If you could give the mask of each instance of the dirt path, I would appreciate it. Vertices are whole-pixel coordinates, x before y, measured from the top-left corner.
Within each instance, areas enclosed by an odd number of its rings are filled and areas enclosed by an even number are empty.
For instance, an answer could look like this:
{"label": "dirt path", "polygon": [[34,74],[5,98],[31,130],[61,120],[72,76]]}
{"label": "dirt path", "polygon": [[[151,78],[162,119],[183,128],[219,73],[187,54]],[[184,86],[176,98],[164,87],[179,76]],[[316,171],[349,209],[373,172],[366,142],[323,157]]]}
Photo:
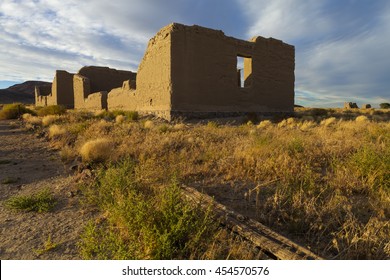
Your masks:
{"label": "dirt path", "polygon": [[[61,162],[57,151],[50,148],[45,140],[30,132],[8,121],[0,121],[0,259],[79,259],[77,247],[80,233],[87,221],[93,217],[93,213],[85,210],[80,206],[79,197],[71,195],[76,188],[74,177],[70,175],[66,168]],[[20,212],[15,212],[4,207],[4,201],[15,195],[25,195],[35,193],[44,189],[49,189],[55,196],[57,203],[53,211],[48,213]],[[45,243],[49,240],[57,246],[53,249],[45,250]]]}

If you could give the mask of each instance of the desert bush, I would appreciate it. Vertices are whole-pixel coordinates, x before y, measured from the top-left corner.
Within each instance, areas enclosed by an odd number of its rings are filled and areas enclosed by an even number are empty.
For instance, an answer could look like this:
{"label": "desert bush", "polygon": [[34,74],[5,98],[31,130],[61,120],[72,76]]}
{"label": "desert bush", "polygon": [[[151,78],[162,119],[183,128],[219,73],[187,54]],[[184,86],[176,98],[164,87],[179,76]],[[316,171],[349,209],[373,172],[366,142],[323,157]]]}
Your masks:
{"label": "desert bush", "polygon": [[123,123],[126,119],[127,118],[123,115],[118,115],[117,117],[116,115],[115,122],[118,123]]}
{"label": "desert bush", "polygon": [[273,125],[271,121],[269,120],[263,120],[265,121],[261,121],[257,126],[257,128],[267,128],[272,126]]}
{"label": "desert bush", "polygon": [[42,123],[42,119],[38,117],[32,115],[28,113],[26,113],[22,115],[22,119],[27,123],[33,125],[41,125]]}
{"label": "desert bush", "polygon": [[154,125],[153,121],[149,120],[146,120],[144,123],[144,128],[149,129],[153,128],[154,126]]}
{"label": "desert bush", "polygon": [[31,110],[25,107],[26,106],[20,103],[17,103],[13,104],[5,104],[0,112],[0,120],[9,119],[16,119],[23,115],[24,114],[28,113],[32,115],[35,115],[35,113]]}
{"label": "desert bush", "polygon": [[45,189],[35,194],[29,195],[24,195],[12,197],[5,202],[6,207],[16,210],[27,211],[33,211],[38,213],[51,211],[56,204],[56,201],[48,189]]}
{"label": "desert bush", "polygon": [[68,132],[68,131],[64,126],[56,125],[51,125],[49,128],[48,134],[51,139],[67,134]]}
{"label": "desert bush", "polygon": [[108,120],[112,120],[116,119],[116,117],[120,116],[124,116],[128,120],[134,121],[138,120],[139,116],[138,112],[134,111],[115,110],[111,111],[105,110],[102,111],[97,113],[96,117],[101,118]]}
{"label": "desert bush", "polygon": [[60,118],[58,115],[47,115],[42,118],[42,124],[43,126],[47,126],[51,125],[61,119]]}
{"label": "desert bush", "polygon": [[379,104],[380,108],[383,109],[390,109],[390,103],[383,103]]}
{"label": "desert bush", "polygon": [[112,140],[105,138],[98,138],[100,139],[91,140],[84,143],[80,150],[80,154],[82,157],[83,161],[90,162],[104,162],[108,160],[109,160],[112,155],[114,146],[114,142]]}
{"label": "desert bush", "polygon": [[328,118],[324,120],[322,120],[320,124],[326,127],[330,126],[336,123],[336,121],[337,121],[335,117],[331,117],[329,118]]}
{"label": "desert bush", "polygon": [[360,116],[356,117],[355,121],[358,122],[362,123],[365,122],[369,121],[369,119],[365,116],[361,115],[363,116]]}
{"label": "desert bush", "polygon": [[199,257],[206,248],[211,234],[215,229],[210,216],[210,212],[204,212],[182,200],[181,191],[175,180],[161,188],[154,188],[142,184],[137,178],[137,169],[135,163],[129,159],[115,165],[111,165],[106,169],[99,169],[95,183],[84,187],[84,191],[103,211],[108,213],[107,219],[99,224],[89,224],[84,232],[80,246],[83,258],[90,259],[185,259]]}
{"label": "desert bush", "polygon": [[64,106],[60,105],[49,105],[51,106],[40,107],[37,111],[38,116],[42,116],[53,115],[61,115],[66,113],[66,109]]}

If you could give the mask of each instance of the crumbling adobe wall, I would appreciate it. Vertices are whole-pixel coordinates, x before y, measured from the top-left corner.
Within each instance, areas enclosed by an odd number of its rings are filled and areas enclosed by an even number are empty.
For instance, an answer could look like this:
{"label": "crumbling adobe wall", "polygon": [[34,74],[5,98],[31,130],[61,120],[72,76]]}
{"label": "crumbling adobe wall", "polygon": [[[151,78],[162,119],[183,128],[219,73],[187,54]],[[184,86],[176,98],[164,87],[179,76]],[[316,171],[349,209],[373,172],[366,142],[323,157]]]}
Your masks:
{"label": "crumbling adobe wall", "polygon": [[116,88],[111,90],[108,95],[108,101],[107,99],[109,109],[112,110],[136,110],[136,104],[134,104],[135,100],[134,100],[136,93],[136,81],[132,81],[128,80],[129,81],[124,81],[122,87],[120,88]]}
{"label": "crumbling adobe wall", "polygon": [[73,81],[75,105],[75,109],[90,109],[92,110],[107,109],[107,92],[115,88],[122,86],[123,82],[127,80],[136,80],[136,73],[129,71],[125,71],[113,69],[107,67],[87,66],[80,69],[78,73],[74,77]]}
{"label": "crumbling adobe wall", "polygon": [[61,105],[67,108],[74,108],[73,78],[73,74],[63,70],[57,70],[54,77],[50,92],[48,88],[44,87],[40,87],[35,90],[36,105],[38,106]]}
{"label": "crumbling adobe wall", "polygon": [[38,106],[47,106],[47,98],[51,93],[51,85],[46,85],[42,86],[35,86],[35,105]]}
{"label": "crumbling adobe wall", "polygon": [[74,108],[77,109],[81,109],[85,108],[85,99],[87,99],[89,94],[91,94],[90,86],[90,82],[89,79],[81,75],[77,74],[73,77],[74,98]]}
{"label": "crumbling adobe wall", "polygon": [[106,91],[110,91],[111,89],[121,87],[124,81],[129,80],[136,80],[136,73],[129,71],[118,70],[107,67],[91,66],[85,66],[79,70],[78,74],[87,78],[90,80],[90,88],[91,92]]}
{"label": "crumbling adobe wall", "polygon": [[137,71],[136,82],[136,91],[134,87],[130,88],[123,87],[112,90],[108,95],[108,110],[121,108],[121,109],[138,111],[144,113],[151,113],[170,120],[171,98],[172,87],[171,78],[171,37],[165,35],[170,34],[171,24],[161,30],[150,40],[146,51]]}
{"label": "crumbling adobe wall", "polygon": [[52,95],[55,96],[56,102],[57,103],[52,105],[62,105],[70,109],[74,108],[74,103],[73,82],[73,78],[74,74],[68,72],[63,70],[57,70],[56,75],[53,82],[52,89]]}
{"label": "crumbling adobe wall", "polygon": [[[173,112],[293,112],[294,100],[294,84],[295,52],[294,47],[272,38],[255,37],[250,41],[245,41],[225,36],[223,32],[197,26],[186,26],[178,24],[174,24],[170,34],[171,40],[171,47],[172,97],[171,104]],[[237,56],[244,57],[244,71],[245,85],[242,89],[238,84],[237,77]]]}

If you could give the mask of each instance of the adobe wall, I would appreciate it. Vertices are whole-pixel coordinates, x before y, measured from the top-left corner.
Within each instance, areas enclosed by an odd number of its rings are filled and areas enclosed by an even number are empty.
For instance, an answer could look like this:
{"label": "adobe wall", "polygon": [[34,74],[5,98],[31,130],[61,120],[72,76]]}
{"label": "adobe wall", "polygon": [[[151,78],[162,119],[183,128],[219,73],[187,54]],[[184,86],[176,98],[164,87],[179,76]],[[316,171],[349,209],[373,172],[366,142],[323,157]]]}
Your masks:
{"label": "adobe wall", "polygon": [[44,86],[35,86],[35,106],[47,106],[47,98],[51,93],[51,85],[46,85]]}
{"label": "adobe wall", "polygon": [[[172,112],[289,112],[293,111],[294,101],[294,84],[295,52],[294,47],[286,44],[279,40],[256,37],[249,41],[245,41],[225,36],[223,32],[197,26],[186,26],[175,23],[170,34],[171,40],[171,46],[172,96]],[[245,88],[238,86],[237,56],[245,57],[244,64]]]}
{"label": "adobe wall", "polygon": [[55,76],[52,84],[50,89],[41,87],[35,89],[36,106],[40,106],[61,105],[67,108],[74,108],[73,80],[73,74],[67,72],[63,70],[56,70]]}
{"label": "adobe wall", "polygon": [[56,73],[52,86],[52,94],[54,98],[55,102],[55,104],[50,104],[53,105],[62,105],[70,109],[74,108],[74,101],[73,82],[73,78],[74,74],[68,72],[63,70],[57,70]]}
{"label": "adobe wall", "polygon": [[[74,76],[73,81],[75,105],[75,109],[87,109],[96,110],[107,109],[107,92],[117,87],[121,87],[126,80],[136,80],[136,73],[129,71],[118,70],[105,67],[91,66],[87,66],[80,69],[78,73]],[[125,100],[118,99],[118,103],[125,101]]]}
{"label": "adobe wall", "polygon": [[107,67],[91,66],[85,66],[79,70],[78,74],[87,78],[90,80],[90,88],[91,92],[106,91],[110,91],[111,89],[121,87],[125,80],[136,80],[136,73],[129,71],[118,70]]}
{"label": "adobe wall", "polygon": [[90,83],[89,79],[81,75],[77,74],[73,76],[73,80],[74,100],[74,108],[77,109],[81,109],[85,108],[85,99],[87,99],[89,94],[91,93],[90,87]]}
{"label": "adobe wall", "polygon": [[132,110],[144,113],[151,113],[170,120],[170,108],[172,87],[171,78],[171,37],[166,35],[170,33],[171,24],[158,32],[149,42],[146,51],[137,71],[136,82],[136,91],[133,87],[128,89],[124,87],[115,89],[109,92],[108,97],[108,106],[109,110],[118,109]]}

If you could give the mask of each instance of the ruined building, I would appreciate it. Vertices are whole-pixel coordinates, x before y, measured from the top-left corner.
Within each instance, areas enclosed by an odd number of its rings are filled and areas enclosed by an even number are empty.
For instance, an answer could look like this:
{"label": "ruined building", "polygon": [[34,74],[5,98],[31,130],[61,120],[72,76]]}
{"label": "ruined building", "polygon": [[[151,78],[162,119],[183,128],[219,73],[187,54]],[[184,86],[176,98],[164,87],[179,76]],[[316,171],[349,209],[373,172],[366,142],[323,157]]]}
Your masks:
{"label": "ruined building", "polygon": [[[199,117],[234,116],[249,113],[292,112],[294,108],[294,85],[295,51],[294,47],[272,38],[255,37],[248,41],[226,36],[223,32],[198,26],[190,26],[174,23],[161,29],[150,41],[136,74],[128,71],[119,71],[105,67],[84,67],[76,74],[72,74],[71,89],[67,77],[63,90],[58,88],[60,79],[58,77],[60,70],[56,73],[57,87],[55,92],[53,82],[52,96],[57,96],[53,99],[47,95],[47,89],[37,89],[36,98],[37,104],[66,104],[75,108],[96,109],[122,109],[154,114],[169,120],[175,117]],[[243,60],[243,69],[240,69],[239,60]],[[67,95],[61,99],[62,94]]]}
{"label": "ruined building", "polygon": [[35,94],[36,106],[62,105],[69,109],[74,108],[73,83],[73,74],[67,72],[63,70],[57,70],[51,86],[35,86]]}
{"label": "ruined building", "polygon": [[107,109],[107,93],[114,88],[122,86],[123,82],[127,80],[135,80],[136,74],[130,71],[117,70],[106,67],[89,66],[81,68],[77,74],[73,78],[74,104],[75,109],[85,109],[96,110]]}
{"label": "ruined building", "polygon": [[76,75],[62,70],[57,70],[51,87],[43,86],[35,88],[36,106],[62,105],[68,108],[98,110],[107,109],[107,93],[114,88],[121,86],[125,80],[135,80],[136,74],[130,71],[117,70],[106,67],[88,66],[80,69]]}
{"label": "ruined building", "polygon": [[[292,112],[294,105],[294,84],[295,52],[294,47],[272,38],[255,37],[248,41],[241,40],[225,36],[224,32],[197,26],[189,26],[173,23],[163,28],[150,40],[146,51],[137,73],[136,82],[128,82],[121,87],[113,90],[108,94],[108,109],[123,109],[155,114],[169,120],[173,117],[179,116],[192,117],[225,116],[249,113],[280,112]],[[243,82],[237,67],[237,62],[242,57],[244,61]]]}

